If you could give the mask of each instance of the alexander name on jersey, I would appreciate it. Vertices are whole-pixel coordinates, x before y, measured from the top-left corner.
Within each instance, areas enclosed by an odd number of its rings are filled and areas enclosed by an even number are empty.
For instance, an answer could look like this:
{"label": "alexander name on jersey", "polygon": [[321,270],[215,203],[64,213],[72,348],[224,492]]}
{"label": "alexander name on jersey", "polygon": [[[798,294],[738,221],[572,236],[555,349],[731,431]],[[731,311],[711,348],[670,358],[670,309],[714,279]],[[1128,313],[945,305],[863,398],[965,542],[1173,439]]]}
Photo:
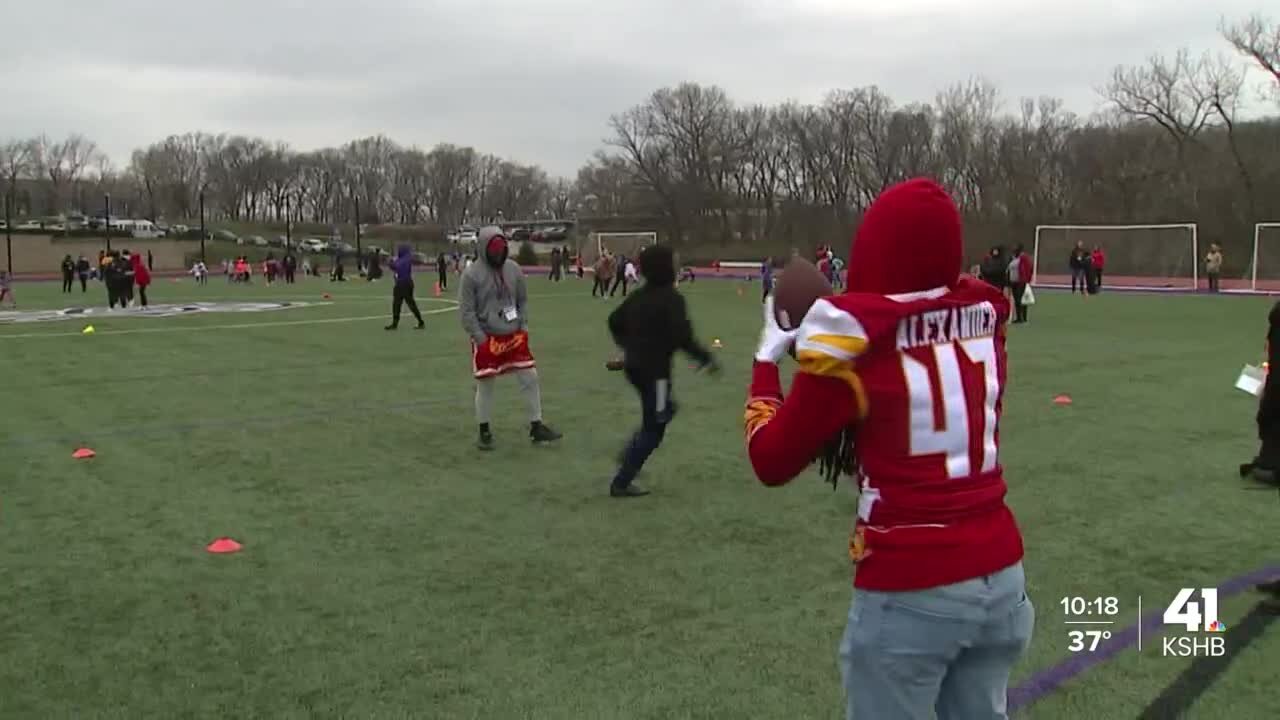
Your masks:
{"label": "alexander name on jersey", "polygon": [[901,318],[898,325],[896,345],[899,350],[949,343],[966,339],[995,335],[999,322],[999,315],[990,301],[972,305],[931,310]]}

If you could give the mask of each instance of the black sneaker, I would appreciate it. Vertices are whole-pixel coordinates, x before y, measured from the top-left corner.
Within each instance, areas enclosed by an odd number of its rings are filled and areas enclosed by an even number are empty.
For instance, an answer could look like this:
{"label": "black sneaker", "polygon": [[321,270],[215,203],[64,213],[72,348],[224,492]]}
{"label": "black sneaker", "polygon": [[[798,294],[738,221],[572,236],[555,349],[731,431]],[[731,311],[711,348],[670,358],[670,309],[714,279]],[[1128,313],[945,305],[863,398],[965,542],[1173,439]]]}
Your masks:
{"label": "black sneaker", "polygon": [[530,431],[530,439],[535,444],[544,444],[559,441],[563,435],[544,423],[539,422],[532,425]]}
{"label": "black sneaker", "polygon": [[621,487],[614,485],[610,485],[610,496],[616,498],[632,498],[646,496],[650,492],[632,484]]}
{"label": "black sneaker", "polygon": [[394,331],[398,329],[398,326],[394,324],[385,327],[384,330],[389,331]]}
{"label": "black sneaker", "polygon": [[1256,589],[1260,592],[1270,594],[1280,597],[1280,580],[1275,580],[1273,581],[1257,584]]}
{"label": "black sneaker", "polygon": [[417,330],[421,330],[425,329],[425,322],[419,322],[415,328]]}
{"label": "black sneaker", "polygon": [[493,450],[495,445],[493,436],[491,431],[487,430],[481,430],[478,437],[477,446],[479,450],[486,451]]}

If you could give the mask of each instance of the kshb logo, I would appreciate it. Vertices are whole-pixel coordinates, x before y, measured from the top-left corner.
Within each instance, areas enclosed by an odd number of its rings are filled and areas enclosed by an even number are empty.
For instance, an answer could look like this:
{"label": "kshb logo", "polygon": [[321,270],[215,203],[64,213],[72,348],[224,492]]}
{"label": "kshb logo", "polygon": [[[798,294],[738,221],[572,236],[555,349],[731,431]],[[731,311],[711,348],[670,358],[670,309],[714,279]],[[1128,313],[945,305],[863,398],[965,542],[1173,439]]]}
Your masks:
{"label": "kshb logo", "polygon": [[[1222,633],[1227,628],[1218,618],[1218,593],[1216,588],[1182,588],[1163,613],[1163,622],[1167,625],[1181,626],[1186,632],[1193,633],[1203,632]],[[1206,636],[1183,635],[1164,638],[1162,647],[1164,656],[1192,657],[1199,656],[1222,656],[1225,652],[1225,638],[1220,635]],[[1200,601],[1193,599],[1198,592]]]}

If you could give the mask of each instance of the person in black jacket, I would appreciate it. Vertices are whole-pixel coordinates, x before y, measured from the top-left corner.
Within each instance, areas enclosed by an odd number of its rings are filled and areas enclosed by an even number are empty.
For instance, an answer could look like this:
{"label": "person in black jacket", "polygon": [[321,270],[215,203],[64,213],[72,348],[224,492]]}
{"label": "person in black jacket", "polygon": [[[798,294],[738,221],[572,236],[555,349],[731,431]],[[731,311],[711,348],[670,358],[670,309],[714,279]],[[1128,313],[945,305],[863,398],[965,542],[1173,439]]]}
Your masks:
{"label": "person in black jacket", "polygon": [[660,244],[645,248],[639,258],[640,271],[646,282],[642,287],[629,295],[609,317],[608,326],[613,339],[623,352],[621,364],[627,379],[639,394],[642,406],[642,422],[619,457],[619,468],[612,481],[610,491],[611,497],[626,498],[648,495],[632,483],[648,458],[662,443],[667,426],[675,415],[676,407],[672,392],[672,360],[676,351],[683,351],[699,362],[699,368],[717,373],[720,367],[708,350],[695,339],[684,298],[674,287],[675,278],[674,257],[670,249]]}
{"label": "person in black jacket", "polygon": [[61,263],[62,285],[62,291],[64,294],[72,292],[73,282],[74,282],[75,264],[72,259],[71,255],[67,254]]}
{"label": "person in black jacket", "polygon": [[82,289],[82,294],[87,292],[87,282],[91,273],[91,267],[87,259],[82,255],[80,255],[76,264],[76,269]]}
{"label": "person in black jacket", "polygon": [[980,275],[982,280],[995,287],[1002,289],[1008,286],[1007,275],[1007,262],[1003,247],[997,246],[991,248],[988,255],[980,265]]}
{"label": "person in black jacket", "polygon": [[[1280,366],[1280,302],[1270,310],[1266,347],[1268,372],[1256,415],[1256,421],[1260,446],[1256,456],[1251,462],[1240,465],[1240,476],[1261,484],[1280,488],[1280,379],[1271,373]],[[1271,596],[1262,602],[1262,607],[1272,614],[1280,614],[1280,579],[1258,585],[1257,589]]]}
{"label": "person in black jacket", "polygon": [[1082,295],[1086,295],[1092,272],[1092,262],[1090,252],[1086,250],[1083,241],[1077,243],[1069,258],[1069,263],[1072,279],[1072,295],[1078,291]]}

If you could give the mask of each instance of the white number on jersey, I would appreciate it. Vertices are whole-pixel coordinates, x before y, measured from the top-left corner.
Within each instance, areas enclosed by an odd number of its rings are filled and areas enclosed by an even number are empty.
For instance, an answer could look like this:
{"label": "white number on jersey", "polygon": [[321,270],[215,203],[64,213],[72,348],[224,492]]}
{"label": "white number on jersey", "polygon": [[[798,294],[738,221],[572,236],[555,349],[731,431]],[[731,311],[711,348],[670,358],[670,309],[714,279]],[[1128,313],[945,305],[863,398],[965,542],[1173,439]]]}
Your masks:
{"label": "white number on jersey", "polygon": [[[996,404],[1000,394],[1000,387],[994,338],[986,336],[931,346],[938,379],[936,388],[930,366],[903,352],[901,357],[910,403],[910,449],[912,456],[944,455],[948,477],[956,479],[993,471],[998,461],[998,450],[996,442]],[[962,351],[971,363],[983,366],[985,380],[980,467],[976,474],[972,466],[970,454],[972,426],[966,399],[968,392],[961,372],[959,355]],[[935,396],[940,399],[943,412],[942,428],[937,428],[935,421]]]}

